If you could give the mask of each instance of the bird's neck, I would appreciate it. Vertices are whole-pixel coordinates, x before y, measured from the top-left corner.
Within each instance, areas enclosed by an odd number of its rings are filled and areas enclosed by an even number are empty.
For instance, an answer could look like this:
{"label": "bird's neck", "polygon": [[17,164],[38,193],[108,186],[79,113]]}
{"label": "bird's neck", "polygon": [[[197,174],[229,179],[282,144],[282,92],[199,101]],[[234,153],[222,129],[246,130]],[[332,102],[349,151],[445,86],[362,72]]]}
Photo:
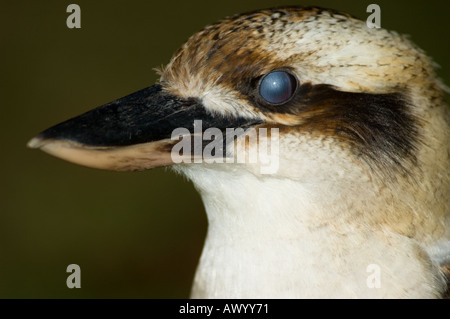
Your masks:
{"label": "bird's neck", "polygon": [[[216,170],[212,171],[200,168],[187,173],[200,192],[206,209],[209,225],[207,236],[195,278],[192,293],[192,298],[270,298],[367,297],[376,297],[385,296],[385,291],[392,291],[392,285],[405,285],[394,280],[380,288],[375,287],[367,282],[378,278],[369,278],[372,264],[381,269],[392,272],[397,264],[403,266],[405,262],[397,251],[389,252],[386,247],[398,241],[398,245],[406,246],[402,238],[391,238],[388,242],[382,241],[376,233],[354,229],[345,222],[337,223],[333,213],[329,214],[317,198],[327,198],[327,193],[315,194],[314,187],[289,179],[259,177],[242,171],[233,172]],[[414,248],[403,247],[404,254],[409,254]],[[343,290],[342,282],[347,286]],[[401,269],[405,274],[409,271]]]}
{"label": "bird's neck", "polygon": [[[293,274],[298,272],[301,262],[311,263],[309,256],[320,249],[307,237],[311,235],[303,223],[289,215],[294,207],[296,211],[300,209],[311,210],[310,204],[298,197],[290,199],[288,195],[292,189],[284,189],[287,182],[275,181],[256,181],[252,175],[238,178],[244,183],[228,183],[224,181],[225,176],[217,176],[216,185],[211,185],[210,191],[201,191],[209,222],[207,237],[196,275],[192,294],[192,298],[242,298],[263,297],[272,298],[273,296],[286,297],[292,296],[292,288],[302,284],[303,277],[293,278]],[[280,197],[283,192],[286,196]]]}

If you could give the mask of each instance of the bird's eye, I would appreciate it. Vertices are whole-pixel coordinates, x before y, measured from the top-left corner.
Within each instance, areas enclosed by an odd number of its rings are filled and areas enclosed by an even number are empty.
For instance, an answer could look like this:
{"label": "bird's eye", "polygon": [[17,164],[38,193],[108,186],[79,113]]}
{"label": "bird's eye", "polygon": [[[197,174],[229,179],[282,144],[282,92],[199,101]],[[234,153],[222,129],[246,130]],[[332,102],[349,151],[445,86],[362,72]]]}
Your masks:
{"label": "bird's eye", "polygon": [[292,97],[296,89],[297,83],[295,77],[287,72],[283,71],[274,71],[269,73],[263,77],[260,83],[259,91],[260,95],[263,99],[269,103],[274,104],[278,104],[286,102]]}

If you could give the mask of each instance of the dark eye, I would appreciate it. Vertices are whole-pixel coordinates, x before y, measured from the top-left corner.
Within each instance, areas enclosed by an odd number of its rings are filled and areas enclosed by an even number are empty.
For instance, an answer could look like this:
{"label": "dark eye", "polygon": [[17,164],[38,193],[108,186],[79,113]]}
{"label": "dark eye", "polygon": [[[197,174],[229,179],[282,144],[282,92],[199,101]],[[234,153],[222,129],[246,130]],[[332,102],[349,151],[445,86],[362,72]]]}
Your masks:
{"label": "dark eye", "polygon": [[264,76],[260,84],[259,92],[262,98],[269,103],[274,104],[278,104],[283,103],[287,101],[291,98],[295,91],[297,84],[297,82],[294,76],[284,71],[274,71]]}

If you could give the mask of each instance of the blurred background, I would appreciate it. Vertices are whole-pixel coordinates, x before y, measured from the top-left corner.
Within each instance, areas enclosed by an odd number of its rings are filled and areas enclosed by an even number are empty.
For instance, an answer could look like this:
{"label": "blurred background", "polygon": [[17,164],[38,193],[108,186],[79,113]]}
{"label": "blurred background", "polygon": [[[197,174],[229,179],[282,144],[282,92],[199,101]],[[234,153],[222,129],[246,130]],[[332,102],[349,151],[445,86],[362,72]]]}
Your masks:
{"label": "blurred background", "polygon": [[[206,233],[206,218],[201,200],[190,182],[164,168],[134,173],[119,173],[99,171],[74,165],[26,147],[27,141],[42,130],[63,120],[153,84],[158,78],[152,68],[167,64],[173,52],[193,33],[223,17],[237,13],[274,6],[299,4],[323,6],[345,11],[365,20],[367,6],[374,1],[277,1],[273,0],[181,1],[57,1],[0,1],[0,155],[0,298],[187,298]],[[429,1],[375,1],[381,8],[381,26],[407,34],[441,66],[438,73],[448,85],[450,81],[450,2]],[[68,29],[66,25],[66,8],[71,2],[81,6],[81,29]],[[66,267],[73,262],[81,267],[81,289],[68,289],[66,285]]]}

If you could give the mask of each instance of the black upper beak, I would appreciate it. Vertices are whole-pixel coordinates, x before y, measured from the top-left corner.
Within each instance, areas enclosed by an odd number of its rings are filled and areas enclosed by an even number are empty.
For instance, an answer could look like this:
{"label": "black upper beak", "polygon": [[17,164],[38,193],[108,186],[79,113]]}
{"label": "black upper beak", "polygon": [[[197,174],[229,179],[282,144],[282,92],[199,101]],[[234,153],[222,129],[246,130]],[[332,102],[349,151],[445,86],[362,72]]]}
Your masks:
{"label": "black upper beak", "polygon": [[96,168],[116,170],[128,170],[145,169],[153,167],[172,164],[169,147],[175,145],[171,137],[173,130],[177,128],[184,128],[194,134],[194,120],[201,120],[203,130],[213,127],[221,129],[242,127],[243,128],[260,123],[258,120],[223,116],[210,114],[197,98],[182,98],[166,93],[160,85],[154,85],[99,107],[47,129],[31,140],[27,145],[32,148],[39,148],[53,155],[79,164]]}

